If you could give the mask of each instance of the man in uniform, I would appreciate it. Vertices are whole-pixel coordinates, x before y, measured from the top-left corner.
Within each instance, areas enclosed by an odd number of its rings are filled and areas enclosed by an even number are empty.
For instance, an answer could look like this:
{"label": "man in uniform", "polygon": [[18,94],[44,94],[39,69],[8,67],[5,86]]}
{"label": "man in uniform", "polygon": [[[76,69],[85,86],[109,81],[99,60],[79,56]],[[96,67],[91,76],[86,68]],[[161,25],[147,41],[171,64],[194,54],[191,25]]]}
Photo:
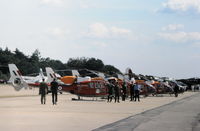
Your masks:
{"label": "man in uniform", "polygon": [[45,80],[46,79],[42,79],[42,83],[41,81],[39,88],[40,86],[39,91],[40,96],[41,94],[41,104],[46,104],[46,95],[48,91],[48,87],[46,83],[44,82]]}
{"label": "man in uniform", "polygon": [[130,85],[130,98],[131,100],[129,101],[133,101],[134,99],[134,88],[135,84],[132,82]]}
{"label": "man in uniform", "polygon": [[113,93],[113,84],[110,82],[107,83],[108,91],[108,95],[107,102],[111,102],[112,101]]}
{"label": "man in uniform", "polygon": [[174,91],[175,97],[179,97],[178,96],[179,87],[178,86],[175,82],[174,87]]}
{"label": "man in uniform", "polygon": [[115,102],[118,102],[119,103],[120,90],[117,80],[114,85],[115,98]]}
{"label": "man in uniform", "polygon": [[54,78],[52,82],[51,83],[51,87],[52,97],[52,101],[53,105],[56,105],[57,101],[57,95],[58,87],[58,83],[55,78]]}
{"label": "man in uniform", "polygon": [[127,92],[126,82],[124,81],[122,85],[122,90],[121,88],[122,92],[122,101],[125,101]]}

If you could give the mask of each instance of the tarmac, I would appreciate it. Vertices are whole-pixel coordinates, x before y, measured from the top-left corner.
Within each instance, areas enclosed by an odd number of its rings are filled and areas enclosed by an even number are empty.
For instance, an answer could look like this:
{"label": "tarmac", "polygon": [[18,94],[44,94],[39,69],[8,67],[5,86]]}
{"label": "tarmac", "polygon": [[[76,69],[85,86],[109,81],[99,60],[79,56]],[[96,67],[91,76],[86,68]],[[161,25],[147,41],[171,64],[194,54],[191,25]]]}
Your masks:
{"label": "tarmac", "polygon": [[[64,131],[68,130],[73,131],[86,131],[95,130],[99,131],[104,130],[115,130],[126,131],[133,130],[144,131],[148,129],[156,130],[155,126],[159,126],[158,130],[165,129],[161,127],[166,127],[166,129],[169,129],[167,125],[174,117],[180,121],[184,121],[185,127],[187,122],[193,124],[187,124],[193,127],[187,130],[193,129],[195,131],[199,130],[199,124],[198,122],[199,118],[198,113],[200,113],[200,105],[199,100],[200,94],[197,92],[185,92],[184,94],[180,94],[178,98],[171,96],[167,95],[158,97],[153,97],[141,98],[141,102],[120,101],[120,103],[113,103],[115,102],[107,103],[106,101],[99,98],[97,100],[92,98],[86,98],[82,101],[72,101],[71,98],[77,98],[77,96],[66,93],[58,96],[58,105],[53,105],[51,101],[51,94],[47,94],[47,102],[44,106],[40,104],[40,97],[38,94],[38,89],[34,88],[31,90],[22,90],[18,92],[14,91],[12,87],[8,85],[0,85],[0,130],[11,131],[41,131],[45,130],[52,131]],[[170,130],[176,129],[177,123],[171,124],[175,127]],[[186,110],[182,107],[188,107],[188,112],[184,112]],[[165,124],[165,118],[169,119]],[[159,125],[155,125],[159,122],[162,123]],[[173,115],[170,113],[174,111]],[[183,112],[179,112],[181,109]],[[175,117],[176,114],[179,117]]]}
{"label": "tarmac", "polygon": [[99,128],[93,131],[200,131],[200,101],[199,103],[200,97],[200,93],[184,98],[154,109],[149,110],[133,116],[131,116],[125,119],[119,121]]}

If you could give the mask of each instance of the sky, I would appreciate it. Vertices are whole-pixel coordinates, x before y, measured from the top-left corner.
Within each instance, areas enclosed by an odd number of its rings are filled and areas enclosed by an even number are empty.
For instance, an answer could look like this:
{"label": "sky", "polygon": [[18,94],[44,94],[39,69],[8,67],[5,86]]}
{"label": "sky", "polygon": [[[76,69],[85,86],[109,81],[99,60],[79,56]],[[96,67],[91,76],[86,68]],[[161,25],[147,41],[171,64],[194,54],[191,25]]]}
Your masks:
{"label": "sky", "polygon": [[200,0],[0,0],[0,47],[4,49],[7,47],[13,51],[17,48],[27,55],[31,55],[37,48],[40,52],[42,57],[48,57],[60,60],[65,64],[69,58],[86,57],[94,57],[102,60],[106,64],[113,65],[124,72],[128,66],[137,74],[151,75],[178,78],[200,77],[200,25]]}

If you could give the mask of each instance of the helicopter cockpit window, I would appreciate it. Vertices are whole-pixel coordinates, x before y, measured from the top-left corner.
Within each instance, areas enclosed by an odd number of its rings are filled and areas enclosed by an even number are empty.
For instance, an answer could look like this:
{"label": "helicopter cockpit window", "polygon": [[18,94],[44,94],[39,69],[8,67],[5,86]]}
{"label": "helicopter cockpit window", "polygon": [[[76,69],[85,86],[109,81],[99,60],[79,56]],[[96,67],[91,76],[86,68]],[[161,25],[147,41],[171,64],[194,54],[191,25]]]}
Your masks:
{"label": "helicopter cockpit window", "polygon": [[90,82],[92,83],[89,83],[89,87],[92,88],[94,88],[95,84],[94,86],[94,83]]}
{"label": "helicopter cockpit window", "polygon": [[96,87],[99,88],[101,88],[101,84],[98,82],[97,84],[96,82]]}

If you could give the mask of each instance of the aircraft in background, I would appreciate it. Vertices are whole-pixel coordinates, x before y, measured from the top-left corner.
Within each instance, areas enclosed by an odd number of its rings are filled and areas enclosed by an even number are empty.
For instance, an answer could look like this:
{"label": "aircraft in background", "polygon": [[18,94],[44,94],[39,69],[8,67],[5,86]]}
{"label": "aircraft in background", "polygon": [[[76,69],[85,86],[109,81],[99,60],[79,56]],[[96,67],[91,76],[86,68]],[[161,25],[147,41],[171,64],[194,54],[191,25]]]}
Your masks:
{"label": "aircraft in background", "polygon": [[48,67],[45,68],[47,76],[44,76],[44,75],[41,69],[39,75],[35,77],[29,76],[22,76],[22,75],[18,69],[15,64],[9,64],[9,69],[11,76],[10,81],[15,89],[15,90],[19,91],[23,88],[34,87],[39,87],[39,85],[43,78],[44,78],[50,88],[50,83],[55,79],[58,81],[59,85],[59,90],[62,91],[77,95],[79,100],[81,96],[88,97],[102,97],[107,96],[107,83],[112,79],[117,82],[121,88],[124,82],[127,86],[127,94],[128,96],[130,92],[130,88],[131,84],[136,83],[141,85],[141,95],[147,96],[151,94],[153,95],[162,94],[172,94],[173,92],[173,85],[170,84],[170,81],[166,82],[161,80],[159,81],[154,78],[149,77],[141,75],[138,75],[134,74],[130,68],[127,68],[125,74],[116,74],[115,77],[109,76],[111,77],[104,77],[106,76],[102,73],[85,69],[77,70],[68,70],[70,75],[62,76],[54,72],[52,68]]}
{"label": "aircraft in background", "polygon": [[[15,64],[8,64],[10,75],[11,76],[9,80],[9,84],[10,82],[16,91],[20,91],[22,88],[27,89],[29,88],[30,89],[33,87],[38,87],[39,89],[39,86],[42,81],[42,79],[45,79],[45,82],[47,82],[48,88],[48,93],[52,92],[51,91],[50,84],[51,81],[48,81],[48,77],[46,75],[45,77],[41,68],[39,74],[40,75],[34,76],[23,76],[21,72],[19,70]],[[62,94],[61,88],[58,88],[59,91],[58,92]],[[55,74],[58,77],[61,75]]]}
{"label": "aircraft in background", "polygon": [[59,83],[60,88],[62,88],[62,91],[68,92],[72,94],[74,94],[78,96],[78,98],[79,100],[81,96],[88,97],[103,97],[107,95],[107,91],[106,82],[103,78],[97,75],[96,77],[92,77],[85,75],[85,77],[81,77],[78,71],[76,70],[71,70],[72,73],[71,74],[73,75],[67,76],[58,77],[54,74],[56,74],[51,67],[46,67],[47,79],[48,82],[54,80],[52,79],[57,79]]}
{"label": "aircraft in background", "polygon": [[23,76],[15,64],[8,64],[11,77],[10,78],[10,82],[13,86],[16,91],[18,91],[24,88],[26,89],[32,87],[39,87],[40,83],[42,80],[44,78],[50,88],[50,82],[54,80],[52,79],[57,79],[59,84],[59,88],[57,89],[67,92],[77,95],[79,100],[81,96],[90,97],[101,97],[107,95],[107,88],[105,84],[105,80],[102,78],[98,77],[92,78],[88,76],[82,77],[79,76],[78,72],[74,70],[73,73],[76,76],[64,76],[62,77],[53,71],[50,67],[46,67],[46,70],[47,76],[44,76],[42,70],[41,70],[39,75],[35,77],[29,76]]}
{"label": "aircraft in background", "polygon": [[27,89],[29,87],[39,87],[39,85],[42,80],[43,79],[47,80],[47,78],[48,77],[44,76],[42,69],[40,69],[40,71],[39,75],[35,76],[36,77],[32,76],[23,76],[19,70],[16,66],[15,64],[8,64],[10,75],[11,76],[9,80],[9,83],[11,83],[16,91],[18,91],[22,89],[23,88]]}

